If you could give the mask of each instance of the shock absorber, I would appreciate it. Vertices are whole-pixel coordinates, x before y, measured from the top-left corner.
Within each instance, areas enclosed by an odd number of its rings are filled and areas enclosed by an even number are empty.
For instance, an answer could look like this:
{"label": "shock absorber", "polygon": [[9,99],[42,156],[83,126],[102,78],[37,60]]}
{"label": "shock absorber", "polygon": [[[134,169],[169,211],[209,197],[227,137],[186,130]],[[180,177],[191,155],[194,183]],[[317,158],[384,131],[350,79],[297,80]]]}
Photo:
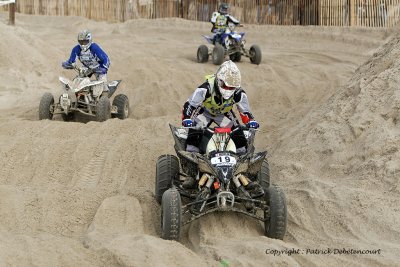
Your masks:
{"label": "shock absorber", "polygon": [[[232,179],[237,187],[237,192],[239,197],[243,199],[251,199],[251,195],[249,193],[245,188],[245,186],[249,184],[248,178],[245,176],[241,174],[237,175]],[[253,204],[252,202],[248,200],[244,200],[243,204],[247,210],[252,210],[253,208]]]}
{"label": "shock absorber", "polygon": [[205,182],[212,176],[208,175],[210,174],[204,173],[201,177],[198,183],[199,184],[199,188],[200,187],[204,186]]}
{"label": "shock absorber", "polygon": [[215,180],[214,177],[210,176],[209,177],[209,178],[206,184],[206,187],[209,188],[210,188],[214,181]]}
{"label": "shock absorber", "polygon": [[240,182],[244,185],[242,186],[247,186],[249,183],[249,181],[247,177],[242,174],[240,174],[238,180],[239,178]]}

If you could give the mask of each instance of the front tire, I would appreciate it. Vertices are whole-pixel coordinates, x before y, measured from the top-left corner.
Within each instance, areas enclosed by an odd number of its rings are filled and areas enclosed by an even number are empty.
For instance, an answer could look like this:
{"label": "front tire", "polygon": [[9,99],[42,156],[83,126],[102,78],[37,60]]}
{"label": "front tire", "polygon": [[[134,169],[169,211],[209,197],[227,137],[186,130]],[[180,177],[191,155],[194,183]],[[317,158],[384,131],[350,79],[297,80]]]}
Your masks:
{"label": "front tire", "polygon": [[39,106],[39,120],[49,119],[50,121],[53,117],[54,99],[53,95],[50,93],[45,93],[42,97]]}
{"label": "front tire", "polygon": [[121,120],[125,119],[129,117],[129,101],[127,96],[123,94],[116,95],[113,101],[113,106],[116,106],[117,108],[117,114],[115,114],[115,117],[121,119]]}
{"label": "front tire", "polygon": [[105,121],[111,117],[111,110],[110,101],[108,97],[104,95],[105,96],[101,96],[98,102],[96,110],[96,120],[100,122],[101,122]]}
{"label": "front tire", "polygon": [[261,50],[258,45],[254,45],[252,46],[251,46],[249,51],[250,55],[250,59],[251,63],[258,65],[261,63],[262,57]]}
{"label": "front tire", "polygon": [[286,232],[287,222],[287,211],[286,200],[285,195],[281,188],[274,185],[271,185],[267,190],[265,195],[266,201],[269,206],[269,214],[265,213],[265,218],[267,219],[265,222],[265,236],[272,238],[277,239],[283,240],[283,238]]}
{"label": "front tire", "polygon": [[222,64],[223,60],[224,62],[225,54],[225,49],[220,44],[216,44],[213,49],[212,56],[212,58],[213,64],[218,65]]}
{"label": "front tire", "polygon": [[179,241],[180,237],[181,221],[181,198],[179,192],[175,189],[171,188],[164,192],[162,197],[161,216],[161,235],[162,239]]}
{"label": "front tire", "polygon": [[258,173],[257,176],[257,180],[265,192],[269,187],[270,185],[270,175],[269,164],[267,160],[268,159],[265,159],[262,164],[261,169]]}
{"label": "front tire", "polygon": [[171,188],[173,180],[178,179],[179,177],[179,161],[177,157],[173,155],[163,155],[158,158],[156,165],[156,171],[155,192],[155,196],[158,203],[161,203],[162,197],[164,192],[170,188]]}
{"label": "front tire", "polygon": [[197,51],[197,59],[198,63],[204,63],[208,61],[209,57],[208,51],[208,47],[205,45],[200,45]]}

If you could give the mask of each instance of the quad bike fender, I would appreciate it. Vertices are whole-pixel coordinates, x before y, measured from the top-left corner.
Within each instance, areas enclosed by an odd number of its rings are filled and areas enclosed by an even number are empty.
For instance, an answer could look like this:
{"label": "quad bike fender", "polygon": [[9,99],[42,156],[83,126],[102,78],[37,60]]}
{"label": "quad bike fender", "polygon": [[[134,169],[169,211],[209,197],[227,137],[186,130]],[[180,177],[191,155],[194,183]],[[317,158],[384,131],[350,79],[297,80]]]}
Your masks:
{"label": "quad bike fender", "polygon": [[180,164],[182,168],[183,173],[193,177],[197,175],[198,173],[198,160],[196,156],[195,156],[191,153],[184,150],[176,150],[177,155],[179,158]]}
{"label": "quad bike fender", "polygon": [[249,160],[249,165],[247,173],[252,174],[256,175],[261,169],[262,164],[267,154],[267,151],[263,151],[255,154]]}
{"label": "quad bike fender", "polygon": [[215,176],[219,176],[218,175],[216,171],[212,166],[210,162],[207,160],[202,159],[200,158],[198,162],[198,169],[200,173],[207,173]]}
{"label": "quad bike fender", "polygon": [[188,130],[173,126],[174,125],[169,124],[175,143],[175,149],[177,153],[182,150],[184,151],[186,146],[185,147],[187,136],[188,138]]}
{"label": "quad bike fender", "polygon": [[217,176],[217,173],[208,160],[202,155],[198,153],[189,152],[185,151],[179,151],[177,152],[179,159],[180,157],[182,164],[185,160],[190,162],[194,165],[197,166],[199,172],[204,173],[208,173]]}
{"label": "quad bike fender", "polygon": [[123,81],[121,80],[113,80],[115,81],[110,81],[112,82],[108,83],[108,87],[109,91],[108,97],[110,97],[114,94],[117,89],[118,85]]}
{"label": "quad bike fender", "polygon": [[91,80],[87,77],[86,77],[77,82],[79,83],[75,85],[75,92],[78,92],[87,87],[95,87],[97,86],[103,89],[103,86],[104,82],[102,81],[93,81]]}
{"label": "quad bike fender", "polygon": [[213,44],[213,38],[214,40],[213,36],[202,35],[206,40],[209,44]]}
{"label": "quad bike fender", "polygon": [[181,150],[182,151],[178,151],[177,153],[180,158],[184,158],[189,161],[195,164],[198,164],[199,163],[199,159],[198,158],[194,156],[194,153]]}
{"label": "quad bike fender", "polygon": [[72,84],[71,80],[68,79],[64,77],[59,76],[59,81],[64,85],[69,85],[67,86],[71,87],[70,85]]}

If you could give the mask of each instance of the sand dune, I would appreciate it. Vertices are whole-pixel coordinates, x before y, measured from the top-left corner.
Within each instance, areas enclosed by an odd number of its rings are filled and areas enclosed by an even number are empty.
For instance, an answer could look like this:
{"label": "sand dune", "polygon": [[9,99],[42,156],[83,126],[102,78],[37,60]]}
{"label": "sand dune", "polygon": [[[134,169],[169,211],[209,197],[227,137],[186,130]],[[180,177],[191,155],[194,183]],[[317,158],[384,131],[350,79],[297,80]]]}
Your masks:
{"label": "sand dune", "polygon": [[[17,26],[6,26],[7,13],[0,13],[0,31],[2,35],[0,50],[0,218],[0,266],[145,266],[221,266],[221,260],[227,260],[233,266],[348,266],[395,266],[399,262],[400,222],[400,194],[399,109],[400,105],[399,76],[399,35],[396,30],[316,27],[280,27],[248,25],[244,28],[249,44],[259,44],[263,53],[263,61],[259,66],[252,65],[245,57],[239,65],[254,114],[261,125],[256,144],[259,150],[268,149],[273,182],[284,189],[288,203],[288,232],[283,241],[263,237],[263,226],[259,223],[236,214],[221,213],[209,215],[183,228],[181,243],[160,240],[160,209],[153,196],[156,159],[160,154],[174,153],[168,123],[179,124],[182,104],[205,76],[217,70],[213,63],[198,64],[195,57],[198,45],[204,44],[201,35],[209,32],[209,24],[178,19],[137,20],[120,23],[97,22],[75,17],[26,16],[17,14]],[[58,75],[73,78],[73,72],[61,69],[61,62],[67,59],[78,31],[87,27],[93,32],[94,38],[108,53],[112,63],[108,79],[123,79],[120,91],[129,97],[133,116],[123,121],[114,119],[101,123],[91,121],[86,123],[38,120],[38,104],[44,92],[59,93]],[[309,254],[273,256],[265,250],[306,249],[381,249],[381,255],[323,255]]]}

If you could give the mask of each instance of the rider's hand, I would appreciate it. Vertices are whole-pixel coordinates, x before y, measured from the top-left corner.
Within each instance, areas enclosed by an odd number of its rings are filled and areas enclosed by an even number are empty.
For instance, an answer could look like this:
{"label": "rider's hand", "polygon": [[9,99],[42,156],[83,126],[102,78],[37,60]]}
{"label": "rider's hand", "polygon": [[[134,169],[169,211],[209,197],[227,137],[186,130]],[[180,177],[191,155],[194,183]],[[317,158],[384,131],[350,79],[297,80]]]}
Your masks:
{"label": "rider's hand", "polygon": [[257,121],[253,120],[252,120],[250,121],[249,121],[247,125],[249,128],[258,129],[259,127],[259,123]]}
{"label": "rider's hand", "polygon": [[67,61],[66,62],[62,62],[62,67],[65,69],[73,69],[73,65]]}
{"label": "rider's hand", "polygon": [[182,126],[187,127],[193,127],[195,124],[193,120],[191,119],[186,119],[182,120]]}
{"label": "rider's hand", "polygon": [[80,77],[84,77],[88,76],[89,73],[90,75],[90,71],[89,69],[85,67],[81,67],[80,69],[79,67],[79,73]]}
{"label": "rider's hand", "polygon": [[93,72],[97,74],[105,74],[107,73],[107,69],[102,67],[98,67],[94,69],[93,68]]}

